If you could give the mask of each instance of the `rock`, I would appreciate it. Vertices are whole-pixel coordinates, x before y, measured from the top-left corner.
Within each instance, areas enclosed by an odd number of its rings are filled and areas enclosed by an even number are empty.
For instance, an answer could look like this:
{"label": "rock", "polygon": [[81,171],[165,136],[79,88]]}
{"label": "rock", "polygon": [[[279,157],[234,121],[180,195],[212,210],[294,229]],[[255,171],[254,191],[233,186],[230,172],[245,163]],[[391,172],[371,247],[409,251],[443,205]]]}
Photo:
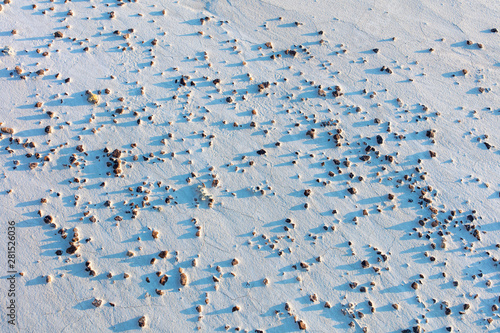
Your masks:
{"label": "rock", "polygon": [[384,140],[382,136],[378,135],[377,134],[376,139],[377,144],[378,144],[380,145],[384,143]]}
{"label": "rock", "polygon": [[14,134],[14,130],[13,128],[3,127],[1,129],[0,127],[0,131],[3,133],[10,134]]}
{"label": "rock", "polygon": [[93,306],[95,307],[99,307],[101,306],[103,301],[99,299],[95,298],[93,302],[92,303]]}
{"label": "rock", "polygon": [[180,275],[180,283],[182,286],[186,286],[188,283],[188,277],[186,273],[182,272]]}
{"label": "rock", "polygon": [[363,260],[361,263],[362,268],[366,268],[370,267],[370,265],[368,261],[367,260]]}
{"label": "rock", "polygon": [[54,37],[58,38],[62,38],[63,37],[63,33],[61,31],[57,31],[54,33]]}
{"label": "rock", "polygon": [[435,136],[436,130],[432,129],[430,131],[429,129],[426,133],[426,136],[429,138],[434,138]]}
{"label": "rock", "polygon": [[78,247],[74,245],[71,245],[66,251],[66,253],[70,254],[74,254],[78,249]]}
{"label": "rock", "polygon": [[161,285],[165,285],[165,284],[168,280],[168,276],[165,274],[160,278],[159,282]]}
{"label": "rock", "polygon": [[413,282],[411,285],[412,289],[417,290],[419,286],[417,282]]}
{"label": "rock", "polygon": [[121,152],[119,149],[115,149],[112,153],[112,155],[111,153],[112,157],[116,158],[120,158],[122,153]]}
{"label": "rock", "polygon": [[270,84],[269,82],[264,82],[258,85],[258,91],[261,92],[266,88],[267,88],[271,85]]}
{"label": "rock", "polygon": [[[1,51],[3,54],[12,56],[13,54],[14,56],[15,52],[12,47],[8,46],[5,46]],[[0,10],[1,12],[1,8]]]}
{"label": "rock", "polygon": [[262,149],[260,150],[258,150],[257,153],[259,155],[265,155],[266,154],[266,150]]}
{"label": "rock", "polygon": [[94,104],[94,105],[99,103],[99,96],[96,94],[94,94],[90,92],[89,91],[87,101],[90,103]]}
{"label": "rock", "polygon": [[168,251],[164,250],[163,252],[162,250],[159,254],[159,257],[163,259],[168,255]]}
{"label": "rock", "polygon": [[301,330],[305,330],[307,329],[307,325],[306,324],[303,320],[299,320],[298,323],[299,329]]}
{"label": "rock", "polygon": [[146,317],[147,316],[142,316],[138,321],[139,328],[140,327],[145,327],[147,322]]}

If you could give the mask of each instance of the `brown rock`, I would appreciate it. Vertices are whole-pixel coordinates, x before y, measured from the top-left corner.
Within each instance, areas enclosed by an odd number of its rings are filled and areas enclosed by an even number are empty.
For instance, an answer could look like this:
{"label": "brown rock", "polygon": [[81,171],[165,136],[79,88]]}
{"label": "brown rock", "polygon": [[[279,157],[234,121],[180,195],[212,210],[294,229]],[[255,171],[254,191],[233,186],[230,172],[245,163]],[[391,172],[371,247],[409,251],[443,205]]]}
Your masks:
{"label": "brown rock", "polygon": [[116,149],[112,152],[112,157],[116,158],[120,158],[122,153],[121,152],[120,150]]}
{"label": "brown rock", "polygon": [[92,303],[93,306],[95,307],[99,307],[101,306],[103,301],[99,299],[95,298]]}
{"label": "brown rock", "polygon": [[3,127],[1,129],[0,127],[0,131],[3,133],[10,134],[14,134],[14,130],[13,128]]}
{"label": "brown rock", "polygon": [[78,247],[74,245],[71,245],[66,251],[66,253],[70,254],[74,254],[78,249]]}
{"label": "brown rock", "polygon": [[147,322],[146,320],[146,316],[142,316],[138,321],[139,328],[140,327],[145,327]]}

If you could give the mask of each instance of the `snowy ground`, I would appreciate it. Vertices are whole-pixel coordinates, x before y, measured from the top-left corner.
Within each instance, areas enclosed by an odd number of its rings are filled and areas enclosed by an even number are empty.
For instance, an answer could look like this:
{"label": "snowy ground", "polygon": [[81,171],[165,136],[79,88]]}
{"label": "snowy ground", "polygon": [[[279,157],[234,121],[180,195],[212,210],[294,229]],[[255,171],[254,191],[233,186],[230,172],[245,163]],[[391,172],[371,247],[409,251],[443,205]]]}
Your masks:
{"label": "snowy ground", "polygon": [[[0,181],[2,277],[6,280],[8,221],[16,221],[16,325],[9,324],[6,309],[1,317],[1,332],[114,332],[137,331],[166,332],[294,332],[303,329],[310,332],[500,332],[500,280],[498,262],[500,255],[500,94],[500,3],[496,1],[233,1],[31,1],[10,0],[0,10],[0,71]],[[7,280],[3,282],[0,296],[4,310],[10,302]]]}

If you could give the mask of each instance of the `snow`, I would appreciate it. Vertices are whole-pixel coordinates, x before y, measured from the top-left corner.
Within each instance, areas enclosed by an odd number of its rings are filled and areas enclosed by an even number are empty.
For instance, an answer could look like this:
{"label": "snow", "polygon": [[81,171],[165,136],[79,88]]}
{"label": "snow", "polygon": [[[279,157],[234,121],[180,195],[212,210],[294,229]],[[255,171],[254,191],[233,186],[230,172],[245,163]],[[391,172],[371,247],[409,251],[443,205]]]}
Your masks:
{"label": "snow", "polygon": [[[499,130],[500,33],[492,32],[500,17],[499,2],[413,1],[218,1],[62,1],[34,3],[12,0],[0,12],[0,59],[0,122],[15,132],[0,137],[0,215],[6,240],[8,220],[16,221],[16,271],[17,314],[15,327],[2,315],[2,332],[120,332],[129,331],[180,332],[199,331],[296,332],[301,319],[311,332],[399,332],[419,326],[427,332],[499,332],[498,279],[500,197]],[[76,231],[79,237],[77,254],[65,253]],[[118,148],[121,165],[114,167],[109,155]],[[2,267],[7,267],[7,244],[2,246]],[[188,275],[188,284],[182,287],[179,268]],[[45,215],[53,216],[55,226],[43,222]],[[158,282],[163,273],[169,277],[164,286]],[[147,324],[141,328],[138,320],[145,315]],[[331,96],[337,85],[343,96]],[[157,255],[166,249],[170,253],[163,259]],[[259,83],[271,83],[259,93]],[[377,144],[376,135],[384,137],[384,144]],[[87,261],[96,276],[85,270]],[[361,261],[368,260],[370,267],[362,268]],[[305,133],[315,128],[314,139]],[[284,50],[297,50],[295,58]],[[319,84],[327,97],[318,95]],[[471,308],[460,315],[466,302]],[[425,134],[435,129],[434,139]],[[380,70],[385,65],[393,74]]]}

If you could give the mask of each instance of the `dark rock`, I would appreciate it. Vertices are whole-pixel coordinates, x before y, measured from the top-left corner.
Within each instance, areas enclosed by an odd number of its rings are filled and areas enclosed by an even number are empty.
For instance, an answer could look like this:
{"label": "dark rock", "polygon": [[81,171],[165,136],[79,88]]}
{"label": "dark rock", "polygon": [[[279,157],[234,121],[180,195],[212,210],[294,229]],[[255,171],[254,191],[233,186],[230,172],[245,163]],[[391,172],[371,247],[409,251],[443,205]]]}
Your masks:
{"label": "dark rock", "polygon": [[74,254],[78,249],[78,247],[74,245],[71,245],[66,251],[66,253],[70,254]]}

